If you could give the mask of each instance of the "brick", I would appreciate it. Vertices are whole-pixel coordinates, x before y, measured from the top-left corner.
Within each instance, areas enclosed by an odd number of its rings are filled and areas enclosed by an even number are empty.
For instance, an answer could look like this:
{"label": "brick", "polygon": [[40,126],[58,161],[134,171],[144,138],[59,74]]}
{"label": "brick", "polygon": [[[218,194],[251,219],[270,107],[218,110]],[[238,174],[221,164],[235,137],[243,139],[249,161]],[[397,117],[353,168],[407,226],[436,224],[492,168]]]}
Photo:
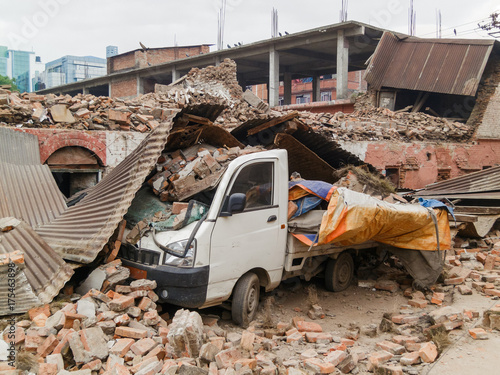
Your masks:
{"label": "brick", "polygon": [[402,356],[400,360],[400,363],[405,366],[409,366],[420,363],[420,354],[418,351],[414,351],[416,352],[404,353]]}
{"label": "brick", "polygon": [[149,352],[151,350],[158,345],[158,343],[150,338],[143,338],[134,343],[130,348],[134,354],[142,356]]}
{"label": "brick", "polygon": [[130,321],[130,318],[128,314],[123,314],[114,318],[113,321],[115,324],[115,326],[121,326],[128,325]]}
{"label": "brick", "polygon": [[396,343],[388,341],[383,341],[378,343],[375,345],[383,350],[391,353],[397,355],[401,354],[405,352],[405,347]]}
{"label": "brick", "polygon": [[159,360],[163,360],[166,354],[165,349],[163,345],[157,345],[157,346],[147,353],[147,355],[142,358],[146,359],[144,360],[155,357]]}
{"label": "brick", "polygon": [[99,371],[102,367],[102,361],[98,359],[92,361],[87,363],[80,368],[83,370],[88,369],[92,371]]}
{"label": "brick", "polygon": [[341,338],[341,340],[340,338],[341,344],[345,345],[346,347],[350,347],[354,346],[355,342],[354,340],[345,338]]}
{"label": "brick", "polygon": [[379,290],[385,290],[390,292],[393,293],[399,290],[399,284],[396,282],[392,280],[379,280],[375,283],[374,287]]}
{"label": "brick", "polygon": [[483,340],[488,339],[488,337],[487,333],[484,329],[480,328],[473,328],[468,331],[471,337],[475,340]]}
{"label": "brick", "polygon": [[289,343],[300,341],[304,340],[303,339],[303,337],[301,333],[297,331],[287,336],[286,342]]}
{"label": "brick", "polygon": [[254,358],[242,358],[235,361],[235,368],[236,370],[239,364],[242,367],[248,366],[252,371],[253,370],[256,368],[257,364],[257,360]]}
{"label": "brick", "polygon": [[44,313],[40,313],[32,319],[33,323],[38,327],[44,327],[46,322],[49,316]]}
{"label": "brick", "polygon": [[383,365],[379,367],[377,371],[378,374],[389,375],[403,375],[403,370],[401,366],[395,365]]}
{"label": "brick", "polygon": [[225,369],[223,368],[233,367],[234,364],[237,360],[242,358],[242,355],[240,351],[234,348],[230,348],[232,349],[227,349],[222,351],[218,353],[215,357],[216,362],[219,369]]}
{"label": "brick", "polygon": [[317,342],[321,343],[332,342],[333,338],[331,334],[314,332],[306,332],[305,337],[307,342],[312,343],[317,343]]}
{"label": "brick", "polygon": [[39,364],[38,373],[40,375],[57,375],[58,371],[57,365],[52,363],[41,363]]}
{"label": "brick", "polygon": [[368,371],[373,371],[381,365],[389,360],[393,357],[393,354],[386,351],[379,351],[371,354],[368,358]]}
{"label": "brick", "polygon": [[436,292],[434,292],[431,298],[431,303],[434,304],[438,305],[442,305],[443,301],[444,301],[445,295],[444,293]]}
{"label": "brick", "polygon": [[392,337],[393,342],[394,342],[400,345],[405,345],[408,343],[415,343],[420,341],[418,337],[414,336],[407,336],[401,335],[397,335]]}
{"label": "brick", "polygon": [[132,291],[143,290],[147,291],[156,289],[157,285],[156,281],[152,280],[144,279],[138,279],[140,280],[135,280],[131,282],[130,286],[132,290]]}
{"label": "brick", "polygon": [[126,125],[130,124],[129,116],[132,114],[129,112],[124,112],[111,109],[109,109],[108,112],[108,119],[117,123],[118,124],[122,124]]}
{"label": "brick", "polygon": [[495,263],[495,259],[496,259],[495,255],[490,254],[486,256],[484,264],[484,269],[487,270],[493,270]]}
{"label": "brick", "polygon": [[189,203],[185,202],[174,202],[172,206],[172,214],[180,214],[181,212],[182,211],[188,208]]}
{"label": "brick", "polygon": [[407,342],[405,345],[406,350],[409,352],[418,352],[420,349],[422,345],[422,344],[417,342],[415,343],[411,342]]}
{"label": "brick", "polygon": [[457,288],[460,294],[465,295],[472,295],[472,289],[465,285],[459,285]]}
{"label": "brick", "polygon": [[42,345],[37,348],[37,354],[44,358],[48,355],[52,353],[52,351],[56,348],[59,343],[55,335],[52,334],[46,338],[42,344]]}
{"label": "brick", "polygon": [[487,295],[491,296],[500,297],[500,290],[494,289],[486,289],[485,288],[484,293]]}
{"label": "brick", "polygon": [[108,357],[109,351],[107,344],[108,340],[107,336],[104,333],[100,327],[92,327],[81,330],[81,331],[70,334],[69,339],[70,347],[74,357],[75,362],[84,364],[96,359],[100,359],[102,360]]}
{"label": "brick", "polygon": [[154,305],[153,301],[149,298],[147,297],[143,297],[137,306],[138,307],[143,311],[146,311]]}
{"label": "brick", "polygon": [[423,362],[430,363],[434,362],[436,359],[438,354],[436,345],[434,343],[430,342],[426,342],[421,345],[419,352],[420,357]]}
{"label": "brick", "polygon": [[427,300],[423,299],[411,299],[413,300],[409,300],[408,303],[410,306],[420,308],[425,308],[427,305],[428,304]]}
{"label": "brick", "polygon": [[129,296],[121,296],[119,297],[111,300],[108,304],[109,308],[114,311],[122,311],[129,307],[134,305],[134,298]]}
{"label": "brick", "polygon": [[299,321],[296,325],[298,331],[301,332],[323,332],[322,327],[318,324],[313,322]]}
{"label": "brick", "polygon": [[135,340],[131,338],[120,338],[122,339],[118,339],[110,350],[110,353],[122,358],[129,351],[131,346],[135,343]]}
{"label": "brick", "polygon": [[483,264],[484,266],[487,256],[487,254],[483,252],[480,252],[476,253],[476,260]]}
{"label": "brick", "polygon": [[465,277],[455,277],[453,278],[449,278],[444,280],[444,284],[447,285],[456,285],[463,284],[465,281]]}
{"label": "brick", "polygon": [[323,374],[327,374],[331,373],[335,371],[335,366],[330,363],[322,361],[321,359],[317,358],[311,358],[304,360],[304,364],[306,367],[306,369],[310,369],[317,373]]}
{"label": "brick", "polygon": [[122,327],[117,327],[115,331],[115,335],[123,337],[126,337],[136,339],[141,339],[147,337],[147,330],[130,328],[131,327],[120,326]]}
{"label": "brick", "polygon": [[[55,354],[60,354],[64,352],[69,346],[69,339],[71,335],[75,332],[73,329],[64,329],[59,332],[58,337],[59,343],[53,351],[52,353]],[[65,331],[65,332],[61,334],[61,331]]]}
{"label": "brick", "polygon": [[143,316],[144,323],[150,326],[155,326],[160,323],[161,319],[159,315],[158,314],[157,310],[150,310],[152,311],[145,312]]}
{"label": "brick", "polygon": [[253,347],[255,339],[255,333],[246,330],[242,332],[242,333],[240,345],[243,350],[249,351],[253,351]]}
{"label": "brick", "polygon": [[347,358],[347,353],[343,351],[336,350],[336,351],[331,352],[325,357],[324,361],[333,364],[335,367]]}

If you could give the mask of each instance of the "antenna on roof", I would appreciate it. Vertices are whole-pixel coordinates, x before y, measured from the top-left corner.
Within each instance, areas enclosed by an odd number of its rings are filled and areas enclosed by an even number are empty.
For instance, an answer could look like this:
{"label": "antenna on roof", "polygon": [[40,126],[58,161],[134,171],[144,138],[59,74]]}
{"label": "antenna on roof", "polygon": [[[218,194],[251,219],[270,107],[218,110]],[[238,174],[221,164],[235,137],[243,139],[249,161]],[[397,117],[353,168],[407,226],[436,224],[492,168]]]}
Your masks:
{"label": "antenna on roof", "polygon": [[409,16],[408,33],[409,35],[414,36],[416,32],[416,11],[414,11],[414,5],[413,0],[410,0]]}
{"label": "antenna on roof", "polygon": [[276,38],[278,35],[278,10],[274,8],[273,7],[272,14],[272,23],[271,36],[272,38]]}
{"label": "antenna on roof", "polygon": [[441,13],[440,9],[436,9],[436,38],[442,38],[441,22],[442,18],[441,17]]}
{"label": "antenna on roof", "polygon": [[218,51],[223,49],[224,29],[225,22],[226,4],[226,0],[221,0],[221,8],[219,9],[218,18],[218,26],[217,43],[217,47]]}
{"label": "antenna on roof", "polygon": [[348,0],[342,0],[342,4],[340,14],[340,22],[346,22],[347,20],[347,16]]}

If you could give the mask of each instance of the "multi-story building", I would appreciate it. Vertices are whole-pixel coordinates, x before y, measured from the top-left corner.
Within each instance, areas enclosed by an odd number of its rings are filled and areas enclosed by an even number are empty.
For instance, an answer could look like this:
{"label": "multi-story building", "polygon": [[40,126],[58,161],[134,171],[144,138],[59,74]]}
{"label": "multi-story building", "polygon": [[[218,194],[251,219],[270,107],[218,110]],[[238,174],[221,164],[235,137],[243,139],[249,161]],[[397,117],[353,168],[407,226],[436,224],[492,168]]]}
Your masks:
{"label": "multi-story building", "polygon": [[90,56],[79,57],[67,55],[46,64],[43,80],[46,88],[57,86],[64,84],[76,82],[86,79],[94,78],[106,75],[106,59]]}
{"label": "multi-story building", "polygon": [[29,92],[33,91],[33,80],[36,74],[35,68],[36,60],[35,52],[28,51],[12,50],[4,46],[0,46],[0,74],[14,79],[18,88],[21,92]]}
{"label": "multi-story building", "polygon": [[113,56],[118,55],[118,47],[116,46],[107,46],[106,49],[106,58],[109,58]]}

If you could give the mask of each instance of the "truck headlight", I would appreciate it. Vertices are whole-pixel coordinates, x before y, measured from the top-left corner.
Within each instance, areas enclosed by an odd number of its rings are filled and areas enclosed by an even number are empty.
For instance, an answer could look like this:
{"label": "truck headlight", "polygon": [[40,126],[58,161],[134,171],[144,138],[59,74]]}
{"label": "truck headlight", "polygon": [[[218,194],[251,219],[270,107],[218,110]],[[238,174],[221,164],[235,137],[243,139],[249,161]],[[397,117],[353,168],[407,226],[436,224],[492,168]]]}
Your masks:
{"label": "truck headlight", "polygon": [[[196,241],[194,238],[191,243],[185,257],[175,256],[169,253],[164,252],[164,264],[166,265],[182,267],[192,267],[194,264],[194,260],[196,252]],[[189,240],[187,238],[186,240],[176,241],[165,246],[170,250],[179,253],[179,255],[184,254],[185,249],[187,244]]]}

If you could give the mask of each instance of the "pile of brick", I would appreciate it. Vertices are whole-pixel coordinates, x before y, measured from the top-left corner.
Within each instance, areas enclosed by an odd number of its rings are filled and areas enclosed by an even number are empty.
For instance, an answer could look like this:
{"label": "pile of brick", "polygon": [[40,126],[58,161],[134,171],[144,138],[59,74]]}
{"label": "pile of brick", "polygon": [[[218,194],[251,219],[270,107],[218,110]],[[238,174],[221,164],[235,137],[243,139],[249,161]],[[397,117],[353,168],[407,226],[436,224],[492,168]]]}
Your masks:
{"label": "pile of brick", "polygon": [[326,113],[320,113],[300,112],[300,119],[315,130],[331,136],[335,140],[353,141],[370,140],[392,140],[400,142],[423,141],[445,141],[466,142],[472,135],[474,128],[464,123],[450,121],[444,118],[436,117],[423,113],[395,112],[385,108],[365,107],[349,114],[338,112],[334,114]]}
{"label": "pile of brick", "polygon": [[219,179],[229,162],[239,156],[262,151],[263,147],[254,147],[248,146],[243,149],[238,147],[224,148],[216,148],[206,144],[204,145],[196,145],[186,149],[162,154],[157,163],[156,170],[158,171],[153,177],[148,180],[148,184],[152,187],[154,193],[159,196],[160,200],[173,202],[178,201],[182,201],[214,185]]}

